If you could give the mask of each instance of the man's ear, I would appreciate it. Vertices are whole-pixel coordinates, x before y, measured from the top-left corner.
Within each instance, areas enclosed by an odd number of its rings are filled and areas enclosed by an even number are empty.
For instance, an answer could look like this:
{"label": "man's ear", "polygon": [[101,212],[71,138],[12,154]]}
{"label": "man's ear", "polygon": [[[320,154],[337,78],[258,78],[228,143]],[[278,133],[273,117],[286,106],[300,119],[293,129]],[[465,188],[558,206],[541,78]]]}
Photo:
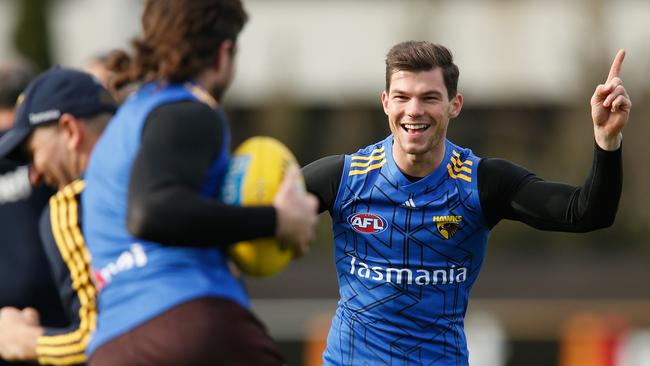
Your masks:
{"label": "man's ear", "polygon": [[462,94],[458,93],[452,100],[450,104],[450,118],[455,118],[460,114],[463,104],[463,98]]}
{"label": "man's ear", "polygon": [[232,40],[226,39],[221,43],[217,52],[215,56],[213,66],[215,71],[222,72],[224,71],[229,72],[236,50],[236,46]]}
{"label": "man's ear", "polygon": [[83,124],[79,119],[68,113],[64,113],[59,119],[58,126],[59,124],[60,133],[64,134],[66,141],[66,148],[69,150],[77,150],[81,146],[85,132]]}
{"label": "man's ear", "polygon": [[380,98],[385,114],[388,115],[388,106],[389,96],[387,91],[383,91]]}

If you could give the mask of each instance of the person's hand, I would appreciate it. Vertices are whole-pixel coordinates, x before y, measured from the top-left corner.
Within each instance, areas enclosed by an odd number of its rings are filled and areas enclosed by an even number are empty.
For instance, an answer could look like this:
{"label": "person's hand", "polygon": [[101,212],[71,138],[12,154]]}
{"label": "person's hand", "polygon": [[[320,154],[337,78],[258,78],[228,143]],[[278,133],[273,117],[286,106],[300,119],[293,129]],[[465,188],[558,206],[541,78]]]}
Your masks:
{"label": "person's hand", "polygon": [[299,257],[307,253],[309,249],[309,243],[313,240],[315,233],[315,227],[318,221],[318,202],[315,196],[306,192],[299,184],[300,170],[296,167],[291,167],[287,172],[281,185],[273,201],[273,205],[276,210],[277,219],[276,230],[276,237],[279,241],[281,246],[291,248],[294,253],[294,257]]}
{"label": "person's hand", "polygon": [[38,312],[35,308],[28,307],[21,310],[21,318],[26,322],[24,323],[32,325],[36,326],[40,326],[40,317]]}
{"label": "person's hand", "polygon": [[38,339],[43,333],[43,329],[40,325],[38,312],[31,308],[26,308],[22,310],[12,307],[4,307],[0,309],[0,358],[9,361],[37,361],[38,356],[36,351]]}
{"label": "person's hand", "polygon": [[591,99],[591,112],[594,125],[594,133],[597,144],[604,150],[611,151],[616,150],[620,147],[622,139],[622,130],[628,119],[632,104],[630,99],[623,85],[623,82],[619,76],[622,63],[625,56],[625,50],[619,50],[610,69],[606,82],[597,86],[594,94]]}

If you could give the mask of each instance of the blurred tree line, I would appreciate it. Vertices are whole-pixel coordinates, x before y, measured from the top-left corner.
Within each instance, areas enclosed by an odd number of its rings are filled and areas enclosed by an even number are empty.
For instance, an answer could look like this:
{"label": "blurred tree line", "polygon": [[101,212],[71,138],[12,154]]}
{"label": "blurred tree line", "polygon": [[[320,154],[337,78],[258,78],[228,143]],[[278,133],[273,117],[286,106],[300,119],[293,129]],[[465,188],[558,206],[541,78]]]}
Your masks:
{"label": "blurred tree line", "polygon": [[[594,143],[589,101],[596,85],[604,82],[613,57],[606,49],[607,1],[596,0],[585,6],[584,31],[591,35],[585,43],[579,45],[585,74],[590,76],[581,88],[581,97],[576,101],[567,101],[563,104],[506,104],[486,106],[477,106],[466,100],[461,115],[450,123],[449,138],[457,144],[470,148],[480,156],[505,158],[525,167],[547,180],[564,182],[575,185],[581,185],[591,168]],[[623,192],[616,221],[612,227],[585,234],[554,233],[535,230],[520,223],[503,221],[493,230],[490,242],[491,250],[500,251],[543,252],[565,252],[598,251],[604,253],[650,251],[650,165],[642,159],[650,155],[650,84],[642,89],[627,89],[633,103],[633,110],[624,132],[624,181]],[[385,116],[378,99],[376,105],[314,106],[300,106],[284,100],[279,100],[259,109],[231,111],[235,143],[252,134],[265,134],[274,136],[287,143],[303,165],[320,157],[331,154],[351,153],[386,136],[389,132]],[[319,242],[331,246],[330,230],[322,228]],[[635,75],[626,72],[624,65],[622,73],[623,80],[631,80]],[[329,225],[329,220],[325,219],[323,225]]]}
{"label": "blurred tree line", "polygon": [[[576,185],[582,184],[591,167],[594,143],[589,101],[595,86],[601,80],[594,80],[593,85],[585,85],[582,103],[574,105],[534,105],[464,106],[461,116],[449,124],[449,139],[460,145],[470,148],[480,156],[505,158],[525,167],[547,180],[564,182]],[[543,232],[515,222],[503,221],[493,230],[490,246],[495,250],[522,251],[567,251],[596,250],[605,252],[621,250],[625,251],[650,250],[650,213],[648,207],[650,192],[648,164],[642,160],[650,151],[650,126],[644,122],[650,118],[650,91],[642,95],[632,94],[633,111],[624,133],[624,189],[616,221],[613,227],[586,234],[575,234]],[[353,152],[385,137],[390,133],[385,115],[378,100],[376,106],[360,105],[336,106],[304,106],[285,101],[278,101],[259,108],[227,108],[232,121],[233,147],[250,135],[271,135],[285,142],[303,165],[326,155]],[[322,230],[324,236],[319,242],[330,243],[328,230]],[[598,70],[608,70],[607,57]],[[324,225],[329,225],[329,220],[324,220]]]}
{"label": "blurred tree line", "polygon": [[[596,39],[604,22],[603,1],[589,8],[593,13],[586,16],[591,20],[594,43],[582,45],[585,56],[583,62],[588,75],[595,76],[585,85],[581,85],[583,97],[576,103],[568,102],[562,105],[542,104],[476,106],[467,101],[459,118],[450,123],[449,138],[460,145],[472,148],[479,156],[502,157],[525,167],[546,179],[580,185],[590,169],[594,143],[590,114],[589,99],[596,84],[601,83],[612,59]],[[643,159],[650,154],[650,125],[644,121],[650,120],[650,85],[642,90],[629,90],[633,103],[633,111],[628,125],[624,131],[624,187],[618,215],[614,227],[587,234],[571,234],[542,232],[518,223],[502,222],[493,231],[490,245],[494,250],[523,251],[566,251],[597,250],[607,252],[618,249],[625,251],[650,250],[650,184],[650,168]],[[353,104],[338,106],[324,105],[301,105],[280,97],[276,100],[253,108],[226,106],[232,122],[233,147],[250,135],[270,135],[278,138],[289,146],[303,165],[325,155],[349,153],[385,137],[389,132],[386,119],[378,99],[375,105]],[[52,65],[47,18],[50,0],[20,0],[17,9],[17,21],[14,36],[15,48],[26,58],[32,61],[42,70]],[[328,229],[324,227],[319,243],[330,243]],[[623,67],[623,80],[634,76],[626,73]],[[323,220],[326,227],[330,220]]]}
{"label": "blurred tree line", "polygon": [[15,48],[24,58],[33,62],[39,70],[44,70],[51,66],[52,62],[50,48],[50,43],[48,37],[48,20],[47,16],[49,9],[49,0],[18,0],[16,27],[13,34],[13,40]]}

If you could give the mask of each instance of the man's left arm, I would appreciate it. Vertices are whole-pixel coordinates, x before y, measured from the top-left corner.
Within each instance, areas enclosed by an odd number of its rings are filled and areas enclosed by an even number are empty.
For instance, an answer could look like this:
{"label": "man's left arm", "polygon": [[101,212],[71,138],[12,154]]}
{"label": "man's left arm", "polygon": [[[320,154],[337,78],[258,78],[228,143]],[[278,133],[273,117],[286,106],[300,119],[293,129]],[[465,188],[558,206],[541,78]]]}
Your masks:
{"label": "man's left arm", "polygon": [[542,230],[572,232],[586,232],[610,226],[615,218],[622,187],[622,169],[620,149],[612,152],[604,151],[595,144],[593,166],[583,185],[577,186],[544,180],[524,168],[506,160],[489,158],[481,160],[478,169],[478,179],[480,200],[488,226],[492,228],[503,218],[522,222]]}

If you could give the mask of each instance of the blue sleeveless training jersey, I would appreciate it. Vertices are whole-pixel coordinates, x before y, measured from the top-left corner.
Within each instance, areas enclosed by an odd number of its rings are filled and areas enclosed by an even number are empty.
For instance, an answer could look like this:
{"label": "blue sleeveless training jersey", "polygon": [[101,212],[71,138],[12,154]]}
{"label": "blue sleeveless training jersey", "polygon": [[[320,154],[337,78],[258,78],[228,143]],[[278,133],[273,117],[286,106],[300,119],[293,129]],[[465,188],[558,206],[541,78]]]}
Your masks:
{"label": "blue sleeveless training jersey", "polygon": [[[84,232],[92,258],[95,282],[99,289],[97,329],[86,353],[91,354],[98,346],[179,304],[196,298],[208,296],[230,299],[245,307],[249,307],[249,300],[241,283],[231,275],[226,263],[226,256],[218,247],[198,248],[164,245],[135,238],[127,232],[126,223],[128,186],[132,166],[139,149],[143,127],[149,113],[162,104],[186,100],[200,100],[201,94],[192,92],[197,88],[191,84],[175,84],[164,86],[151,83],[145,85],[128,99],[109,124],[93,150],[85,178],[86,184],[83,200]],[[202,195],[218,198],[229,157],[229,133],[225,116],[217,109],[223,118],[215,123],[224,123],[224,137],[223,149],[207,173]]]}
{"label": "blue sleeveless training jersey", "polygon": [[464,318],[471,288],[482,265],[489,233],[480,204],[477,186],[477,170],[479,159],[468,150],[445,141],[445,155],[441,164],[433,173],[415,182],[409,181],[398,168],[391,154],[393,138],[389,138],[346,157],[339,190],[332,212],[335,249],[335,259],[340,291],[340,301],[330,329],[323,359],[325,365],[468,365],[468,354],[464,330]]}

